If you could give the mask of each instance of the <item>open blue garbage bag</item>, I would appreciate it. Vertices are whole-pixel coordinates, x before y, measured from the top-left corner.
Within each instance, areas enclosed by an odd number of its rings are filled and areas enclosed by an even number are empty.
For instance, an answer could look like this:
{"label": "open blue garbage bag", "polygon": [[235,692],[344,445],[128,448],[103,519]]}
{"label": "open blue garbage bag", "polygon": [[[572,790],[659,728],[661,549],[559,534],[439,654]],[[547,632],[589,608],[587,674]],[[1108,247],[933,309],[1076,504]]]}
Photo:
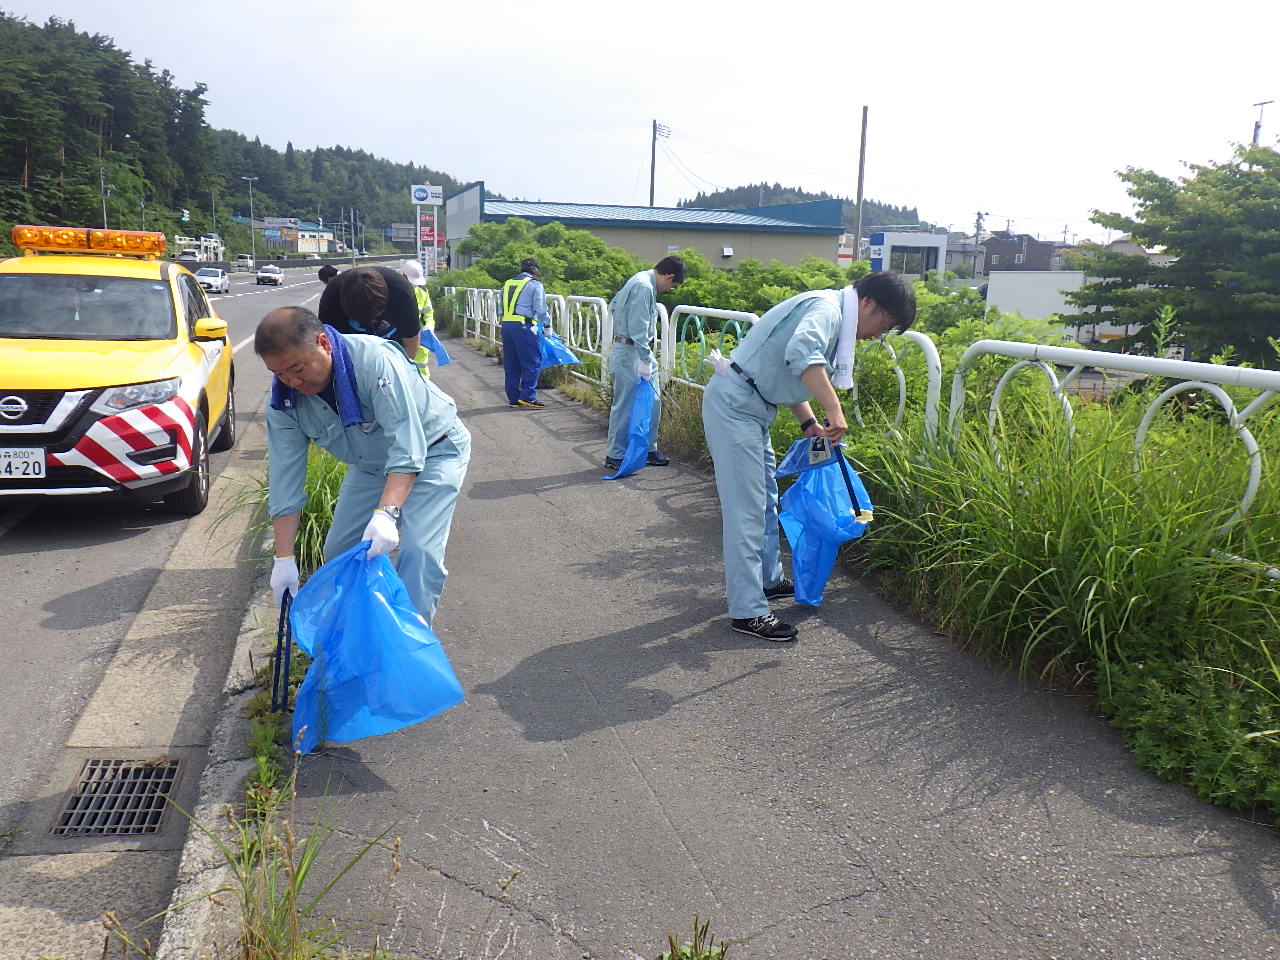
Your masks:
{"label": "open blue garbage bag", "polygon": [[547,332],[540,338],[541,360],[541,369],[557,365],[579,364],[580,360],[574,355],[560,337],[555,332]]}
{"label": "open blue garbage bag", "polygon": [[421,345],[434,354],[436,359],[436,365],[440,367],[451,364],[452,360],[444,346],[431,329],[422,326],[419,333]]}
{"label": "open blue garbage bag", "polygon": [[619,479],[631,475],[646,465],[649,447],[649,436],[653,410],[656,397],[656,386],[653,380],[640,379],[637,383],[632,406],[628,429],[627,446],[619,468],[613,475],[601,478],[605,480]]}
{"label": "open blue garbage bag", "polygon": [[850,467],[840,448],[829,444],[823,437],[798,439],[788,451],[777,471],[777,477],[799,472],[796,482],[781,496],[779,520],[791,547],[796,602],[813,606],[821,605],[826,584],[832,572],[840,544],[861,536],[871,521],[873,509],[869,496],[857,473]]}
{"label": "open blue garbage bag", "polygon": [[293,742],[304,755],[323,741],[343,742],[386,733],[421,721],[463,701],[463,690],[436,636],[412,604],[401,579],[386,556],[368,557],[369,541],[364,541],[323,565],[307,581],[291,604],[290,619],[298,646],[313,659],[299,690],[294,710]]}

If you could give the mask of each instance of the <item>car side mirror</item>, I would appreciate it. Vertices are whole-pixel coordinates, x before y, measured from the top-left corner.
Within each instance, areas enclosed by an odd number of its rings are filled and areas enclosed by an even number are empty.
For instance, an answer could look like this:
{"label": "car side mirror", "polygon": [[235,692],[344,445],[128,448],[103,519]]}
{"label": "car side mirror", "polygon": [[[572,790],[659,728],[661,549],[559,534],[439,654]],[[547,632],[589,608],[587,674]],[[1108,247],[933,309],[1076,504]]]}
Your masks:
{"label": "car side mirror", "polygon": [[228,326],[226,321],[216,317],[206,317],[196,320],[194,336],[195,341],[218,340],[226,339],[228,332]]}

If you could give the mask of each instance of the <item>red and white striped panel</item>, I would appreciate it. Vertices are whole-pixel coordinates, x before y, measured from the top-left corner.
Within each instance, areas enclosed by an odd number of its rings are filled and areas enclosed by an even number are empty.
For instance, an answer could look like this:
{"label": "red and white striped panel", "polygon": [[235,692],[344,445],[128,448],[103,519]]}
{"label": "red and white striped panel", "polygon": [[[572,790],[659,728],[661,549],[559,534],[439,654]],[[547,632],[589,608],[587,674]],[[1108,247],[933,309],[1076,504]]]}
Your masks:
{"label": "red and white striped panel", "polygon": [[[49,454],[49,463],[66,466],[88,467],[122,484],[178,473],[190,467],[194,426],[194,410],[187,401],[179,397],[160,404],[146,406],[99,420],[91,426],[69,452]],[[177,455],[175,459],[141,466],[128,458],[129,453],[170,443],[170,431],[177,436]]]}

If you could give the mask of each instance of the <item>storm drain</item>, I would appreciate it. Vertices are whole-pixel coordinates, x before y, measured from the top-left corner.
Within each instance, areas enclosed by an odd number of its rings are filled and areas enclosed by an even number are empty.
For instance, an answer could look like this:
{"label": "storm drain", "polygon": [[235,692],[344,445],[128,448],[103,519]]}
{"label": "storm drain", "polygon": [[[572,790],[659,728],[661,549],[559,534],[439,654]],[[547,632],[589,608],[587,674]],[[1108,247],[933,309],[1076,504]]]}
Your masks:
{"label": "storm drain", "polygon": [[155,760],[89,759],[83,767],[76,787],[50,831],[53,836],[114,836],[159,833],[167,810],[167,796],[172,796],[178,779],[181,760],[160,758]]}

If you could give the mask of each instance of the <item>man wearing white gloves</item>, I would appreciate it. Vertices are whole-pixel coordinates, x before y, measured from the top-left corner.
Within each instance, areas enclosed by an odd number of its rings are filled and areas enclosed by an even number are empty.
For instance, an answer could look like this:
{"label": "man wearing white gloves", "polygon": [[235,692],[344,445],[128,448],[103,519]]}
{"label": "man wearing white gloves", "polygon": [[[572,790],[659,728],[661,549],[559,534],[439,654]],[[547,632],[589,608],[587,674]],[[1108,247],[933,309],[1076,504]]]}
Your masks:
{"label": "man wearing white gloves", "polygon": [[[612,395],[605,460],[606,469],[617,470],[627,449],[628,432],[636,388],[640,380],[651,380],[656,370],[656,362],[651,345],[657,333],[657,297],[675,288],[685,277],[685,264],[679,256],[668,256],[659,261],[653,269],[641,271],[630,278],[613,298],[610,307],[613,317],[613,341],[610,347],[609,361],[612,383]],[[658,452],[657,445],[662,401],[658,394],[654,400],[647,463],[653,466],[666,466],[670,461]]]}
{"label": "man wearing white gloves", "polygon": [[398,343],[367,335],[340,334],[303,307],[285,307],[270,312],[257,327],[254,349],[274,377],[266,413],[269,466],[268,510],[273,525],[276,558],[270,582],[278,605],[285,592],[297,593],[299,577],[293,551],[305,497],[308,444],[313,441],[348,466],[323,549],[326,561],[364,540],[371,541],[370,555],[388,554],[399,547],[397,570],[421,616],[430,624],[447,574],[443,561],[452,515],[470,457],[470,434],[458,418],[454,401],[423,376]]}
{"label": "man wearing white gloves", "polygon": [[[836,389],[850,389],[854,340],[878,338],[892,328],[907,329],[916,318],[915,294],[897,274],[878,271],[841,290],[817,290],[796,295],[772,307],[752,327],[726,359],[717,358],[716,371],[703,393],[702,416],[721,506],[726,593],[733,630],[772,641],[791,641],[797,634],[795,627],[778,619],[770,610],[770,601],[794,597],[794,584],[784,576],[780,557],[775,456],[769,433],[779,405],[787,405],[799,422],[802,433],[840,443],[848,427]],[[809,404],[811,397],[821,402],[827,424],[820,424]]]}

